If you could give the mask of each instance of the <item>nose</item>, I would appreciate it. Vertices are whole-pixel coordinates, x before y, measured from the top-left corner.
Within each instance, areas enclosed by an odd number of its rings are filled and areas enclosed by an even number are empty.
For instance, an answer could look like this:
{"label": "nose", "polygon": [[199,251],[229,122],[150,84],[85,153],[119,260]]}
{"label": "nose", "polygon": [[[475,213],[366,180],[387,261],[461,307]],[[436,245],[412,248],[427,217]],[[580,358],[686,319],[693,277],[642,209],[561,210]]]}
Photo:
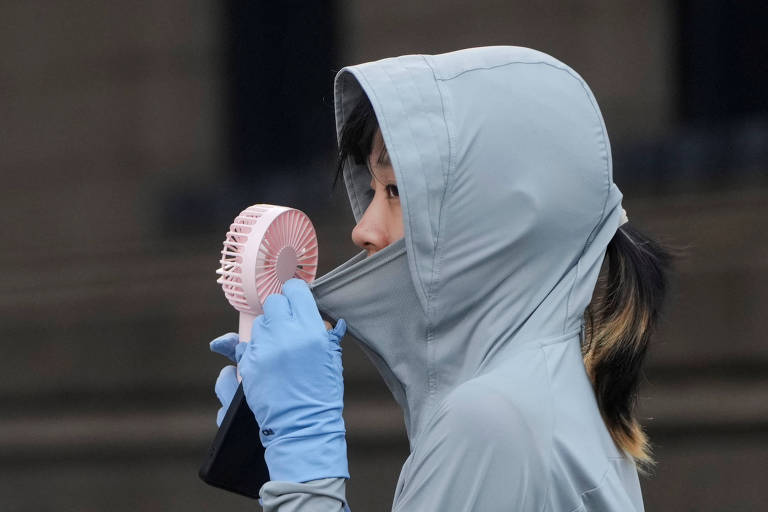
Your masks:
{"label": "nose", "polygon": [[363,216],[352,231],[352,239],[355,245],[366,251],[369,256],[385,247],[391,243],[389,230],[384,209],[374,198],[366,210]]}

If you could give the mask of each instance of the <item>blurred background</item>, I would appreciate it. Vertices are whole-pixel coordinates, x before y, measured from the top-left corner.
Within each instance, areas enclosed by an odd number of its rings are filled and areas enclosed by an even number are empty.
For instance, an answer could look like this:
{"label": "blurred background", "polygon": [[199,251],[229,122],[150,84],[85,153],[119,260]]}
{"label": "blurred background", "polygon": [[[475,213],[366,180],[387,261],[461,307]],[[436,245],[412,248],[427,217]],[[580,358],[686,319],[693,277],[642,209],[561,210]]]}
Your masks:
{"label": "blurred background", "polygon": [[[472,46],[510,44],[538,48],[568,63],[590,83],[606,118],[614,153],[614,175],[631,222],[663,241],[685,248],[687,255],[679,264],[665,318],[652,349],[639,404],[659,462],[652,477],[641,479],[648,511],[768,511],[768,342],[768,76],[765,2],[607,1],[536,2],[503,0],[283,1],[2,1],[0,8],[0,392],[0,511],[126,511],[259,510],[257,502],[204,485],[196,474],[216,430],[213,383],[225,360],[209,352],[208,341],[237,327],[237,318],[215,281],[221,243],[231,219],[247,205],[262,202],[292,205],[308,213],[318,229],[322,274],[357,252],[349,237],[354,222],[343,190],[331,191],[335,160],[332,79],[341,66],[409,53],[438,53]],[[351,478],[347,494],[353,510],[389,510],[398,473],[407,451],[400,412],[352,338],[346,338],[344,357]]]}

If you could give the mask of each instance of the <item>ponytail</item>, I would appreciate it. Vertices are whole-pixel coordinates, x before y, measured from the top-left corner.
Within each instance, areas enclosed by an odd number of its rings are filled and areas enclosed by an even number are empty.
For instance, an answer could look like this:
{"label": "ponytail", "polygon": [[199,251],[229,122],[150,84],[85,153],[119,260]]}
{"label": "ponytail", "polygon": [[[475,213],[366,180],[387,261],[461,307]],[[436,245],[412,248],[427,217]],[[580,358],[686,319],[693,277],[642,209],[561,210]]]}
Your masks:
{"label": "ponytail", "polygon": [[666,294],[673,255],[671,251],[629,225],[624,223],[617,231],[606,250],[607,272],[599,276],[592,300],[585,312],[584,342],[582,348],[585,367],[594,387],[600,411],[615,444],[622,450],[631,455],[641,471],[654,464],[648,439],[635,415],[635,409],[640,376],[648,344],[658,322],[663,302]]}

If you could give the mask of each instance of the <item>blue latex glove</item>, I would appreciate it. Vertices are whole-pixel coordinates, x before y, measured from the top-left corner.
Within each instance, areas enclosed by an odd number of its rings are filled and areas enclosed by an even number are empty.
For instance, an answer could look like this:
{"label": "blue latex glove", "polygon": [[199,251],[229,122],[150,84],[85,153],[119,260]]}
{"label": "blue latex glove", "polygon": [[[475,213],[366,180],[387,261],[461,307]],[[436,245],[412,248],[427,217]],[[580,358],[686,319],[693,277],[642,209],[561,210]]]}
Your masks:
{"label": "blue latex glove", "polygon": [[[239,385],[237,377],[237,368],[233,365],[229,365],[222,368],[215,384],[215,393],[222,406],[217,410],[216,426],[220,426]],[[238,333],[228,333],[213,340],[210,344],[211,350],[227,357],[233,362],[237,362],[236,349],[239,343],[239,337]]]}
{"label": "blue latex glove", "polygon": [[[283,284],[283,294],[271,294],[264,303],[264,314],[255,319],[252,332],[252,341],[248,343],[233,343],[237,335],[226,335],[211,342],[211,349],[237,360],[247,402],[261,428],[260,438],[265,448],[265,457],[272,480],[302,482],[323,478],[340,477],[349,478],[346,451],[345,428],[342,416],[343,402],[343,386],[340,341],[346,331],[346,323],[340,318],[333,330],[326,330],[308,285],[301,279],[292,279]],[[225,368],[217,381],[217,392],[223,404],[233,386],[236,391],[236,380]]]}

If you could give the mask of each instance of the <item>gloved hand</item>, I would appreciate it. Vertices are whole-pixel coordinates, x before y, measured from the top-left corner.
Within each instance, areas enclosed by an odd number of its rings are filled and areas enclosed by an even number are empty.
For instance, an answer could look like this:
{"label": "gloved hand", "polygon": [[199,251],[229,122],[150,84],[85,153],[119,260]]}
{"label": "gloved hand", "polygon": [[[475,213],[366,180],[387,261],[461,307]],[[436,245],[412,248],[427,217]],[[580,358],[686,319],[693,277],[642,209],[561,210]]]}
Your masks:
{"label": "gloved hand", "polygon": [[[223,407],[218,408],[216,422],[219,428],[239,385],[236,368],[233,364],[223,367],[215,383],[215,393]],[[210,344],[210,349],[214,352],[218,353],[227,357],[233,362],[237,362],[236,349],[239,343],[239,337],[238,333],[228,333],[213,340]]]}
{"label": "gloved hand", "polygon": [[[343,386],[340,341],[346,331],[346,323],[340,318],[333,330],[326,330],[308,285],[302,279],[292,279],[283,284],[283,294],[271,294],[263,304],[264,314],[255,319],[250,343],[231,343],[237,336],[227,335],[212,342],[211,349],[237,360],[247,402],[261,428],[260,438],[265,448],[265,457],[272,480],[302,482],[323,478],[340,477],[349,478],[346,451],[345,428],[342,416],[343,402]],[[224,369],[217,382],[217,394],[222,402],[227,398],[231,401],[230,389],[237,387],[232,371]]]}

